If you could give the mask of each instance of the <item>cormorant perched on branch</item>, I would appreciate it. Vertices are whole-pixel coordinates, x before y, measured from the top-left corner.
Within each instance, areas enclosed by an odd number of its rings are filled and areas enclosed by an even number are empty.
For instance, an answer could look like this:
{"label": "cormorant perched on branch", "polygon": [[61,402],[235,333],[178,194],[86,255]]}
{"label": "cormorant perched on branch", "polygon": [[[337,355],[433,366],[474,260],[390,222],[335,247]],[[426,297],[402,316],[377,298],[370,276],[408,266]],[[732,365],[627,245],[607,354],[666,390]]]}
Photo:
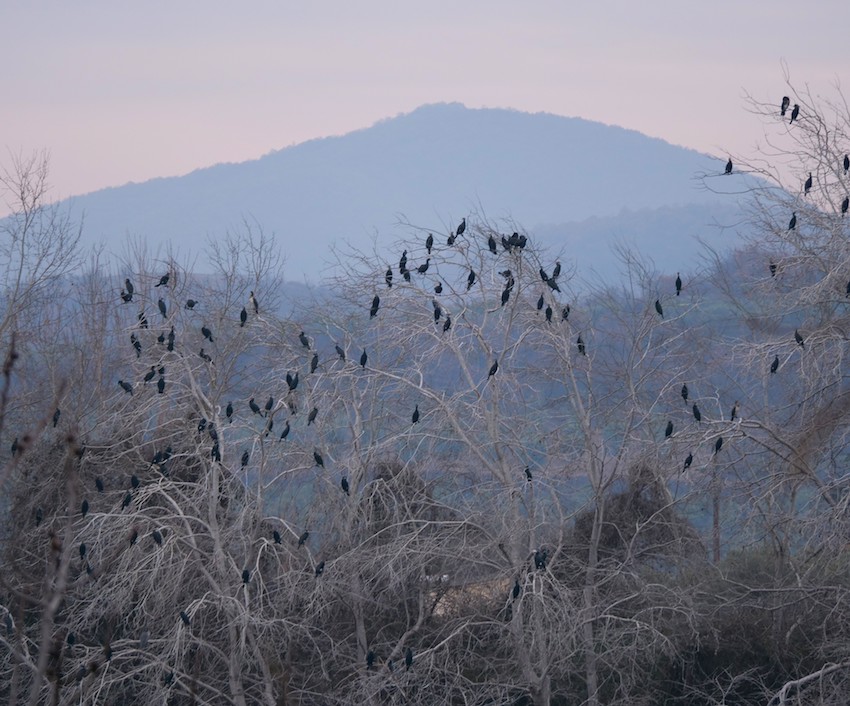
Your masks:
{"label": "cormorant perched on branch", "polygon": [[665,438],[668,438],[672,435],[673,431],[673,423],[672,421],[668,421],[666,426],[665,433]]}
{"label": "cormorant perched on branch", "polygon": [[302,330],[299,335],[299,339],[303,347],[307,348],[309,351],[310,347],[310,343],[304,331]]}
{"label": "cormorant perched on branch", "polygon": [[371,670],[373,668],[376,657],[374,651],[370,650],[366,654],[366,661],[367,669]]}
{"label": "cormorant perched on branch", "polygon": [[693,461],[693,457],[692,453],[689,453],[687,457],[685,459],[683,468],[683,472],[687,470],[691,465]]}
{"label": "cormorant perched on branch", "polygon": [[79,552],[81,559],[85,557],[87,550],[85,543],[81,543],[79,547]]}
{"label": "cormorant perched on branch", "polygon": [[137,489],[140,485],[140,481],[138,477],[134,474],[132,474],[130,480],[132,489]]}
{"label": "cormorant perched on branch", "polygon": [[440,306],[436,300],[432,300],[433,311],[434,319],[434,323],[437,324],[442,316],[442,310]]}
{"label": "cormorant perched on branch", "polygon": [[392,287],[393,273],[391,267],[388,267],[385,273],[385,281],[388,287],[390,288]]}
{"label": "cormorant perched on branch", "polygon": [[539,272],[541,279],[544,283],[549,281],[549,277],[545,271],[542,267],[542,266],[539,268]]}
{"label": "cormorant perched on branch", "polygon": [[247,321],[248,316],[246,308],[243,306],[240,312],[240,327],[244,327]]}
{"label": "cormorant perched on branch", "polygon": [[253,291],[250,291],[249,298],[249,302],[253,308],[255,315],[259,315],[259,308],[257,299]]}
{"label": "cormorant perched on branch", "polygon": [[118,383],[121,388],[127,393],[129,393],[132,397],[133,393],[133,389],[132,384],[119,379]]}
{"label": "cormorant perched on branch", "polygon": [[442,283],[438,281],[436,285],[434,286],[434,290],[436,294],[441,294],[443,290],[443,288]]}
{"label": "cormorant perched on branch", "polygon": [[190,298],[186,300],[185,308],[189,310],[193,310],[195,306],[199,303],[195,300]]}
{"label": "cormorant perched on branch", "polygon": [[688,400],[688,395],[689,391],[687,385],[688,384],[683,384],[682,388],[681,389],[681,395],[684,401],[687,402]]}
{"label": "cormorant perched on branch", "polygon": [[319,363],[319,358],[318,353],[314,353],[311,359],[310,366],[310,374],[315,373]]}
{"label": "cormorant perched on branch", "polygon": [[418,408],[418,404],[416,404],[415,407],[411,420],[412,420],[412,424],[415,424],[419,422],[420,414]]}
{"label": "cormorant perched on branch", "polygon": [[783,96],[781,103],[781,116],[784,117],[790,104],[790,98],[787,96]]}
{"label": "cormorant perched on branch", "polygon": [[163,318],[167,318],[167,310],[166,305],[163,299],[159,297],[158,302],[158,308]]}
{"label": "cormorant perched on branch", "polygon": [[337,344],[336,343],[335,348],[335,349],[340,359],[340,360],[344,361],[346,360],[345,351]]}
{"label": "cormorant perched on branch", "polygon": [[325,567],[325,561],[323,560],[316,565],[315,572],[314,571],[316,579],[317,578],[323,574]]}
{"label": "cormorant perched on branch", "polygon": [[545,316],[547,322],[551,323],[553,310],[552,310],[551,306],[547,305],[544,312]]}
{"label": "cormorant perched on branch", "polygon": [[260,408],[255,401],[254,397],[250,398],[250,399],[248,403],[251,410],[254,414],[260,414]]}
{"label": "cormorant perched on branch", "polygon": [[167,350],[171,353],[174,349],[175,335],[173,326],[172,326],[168,335],[168,339]]}
{"label": "cormorant perched on branch", "polygon": [[166,286],[167,286],[169,281],[170,276],[170,272],[161,277],[159,283],[155,285],[155,287]]}
{"label": "cormorant perched on branch", "polygon": [[799,331],[795,329],[795,333],[794,335],[796,343],[805,349],[805,345],[804,340],[802,336],[799,332]]}
{"label": "cormorant perched on branch", "polygon": [[580,354],[586,356],[586,346],[580,333],[577,339],[577,346]]}
{"label": "cormorant perched on branch", "polygon": [[693,415],[695,419],[697,422],[701,422],[701,413],[696,403],[694,403],[692,409]]}
{"label": "cormorant perched on branch", "polygon": [[144,384],[146,384],[154,378],[156,374],[156,366],[151,366],[150,370],[145,375],[143,379]]}
{"label": "cormorant perched on branch", "polygon": [[563,308],[562,313],[562,320],[566,321],[569,317],[571,309],[569,305],[565,305]]}
{"label": "cormorant perched on branch", "polygon": [[426,262],[417,267],[417,272],[420,274],[424,274],[428,271],[430,263],[430,258],[426,258]]}
{"label": "cormorant perched on branch", "polygon": [[158,394],[162,394],[164,393],[165,385],[166,385],[165,381],[163,377],[160,377],[157,382],[157,386]]}
{"label": "cormorant perched on branch", "polygon": [[555,266],[554,268],[550,279],[556,279],[559,277],[561,270],[561,265],[560,261],[556,260]]}
{"label": "cormorant perched on branch", "polygon": [[140,311],[137,317],[139,324],[139,328],[144,329],[148,329],[148,322],[144,310],[140,310]]}
{"label": "cormorant perched on branch", "polygon": [[733,163],[730,156],[727,162],[725,168],[725,174],[731,174],[733,169]]}
{"label": "cormorant perched on branch", "polygon": [[659,299],[656,299],[654,306],[656,311],[661,317],[662,319],[664,318],[663,309]]}
{"label": "cormorant perched on branch", "polygon": [[806,180],[804,184],[804,195],[808,194],[811,188],[813,183],[812,174],[810,171],[808,177]]}
{"label": "cormorant perched on branch", "polygon": [[526,466],[524,470],[524,471],[526,478],[529,482],[533,480],[533,476],[529,466]]}
{"label": "cormorant perched on branch", "polygon": [[498,360],[495,360],[493,364],[490,367],[488,373],[488,379],[491,377],[495,375],[499,368]]}
{"label": "cormorant perched on branch", "polygon": [[538,570],[545,570],[547,562],[548,556],[548,552],[545,548],[541,550],[534,550],[534,558],[535,568]]}
{"label": "cormorant perched on branch", "polygon": [[268,414],[272,409],[274,406],[274,397],[270,395],[264,406],[264,411],[265,409],[266,415],[264,416],[268,416]]}
{"label": "cormorant perched on branch", "polygon": [[457,226],[456,231],[456,235],[458,236],[462,235],[465,231],[466,227],[466,223],[465,218],[462,218],[462,222]]}
{"label": "cormorant perched on branch", "polygon": [[283,440],[287,437],[290,432],[290,425],[288,419],[285,423],[285,426],[279,438],[279,440]]}
{"label": "cormorant perched on branch", "polygon": [[204,338],[208,339],[210,342],[214,342],[211,330],[205,326],[202,326],[201,329],[202,334]]}
{"label": "cormorant perched on branch", "polygon": [[201,348],[198,355],[204,360],[208,363],[212,363],[212,358],[206,352],[205,354],[204,348]]}
{"label": "cormorant perched on branch", "polygon": [[229,401],[226,407],[225,414],[226,412],[226,417],[230,423],[232,423],[233,407],[232,401]]}
{"label": "cormorant perched on branch", "polygon": [[324,467],[324,463],[322,455],[316,450],[314,450],[313,453],[314,460],[316,465],[322,467]]}
{"label": "cormorant perched on branch", "polygon": [[241,457],[241,468],[245,468],[248,464],[250,457],[249,451],[246,449],[243,453]]}
{"label": "cormorant perched on branch", "polygon": [[282,544],[282,539],[280,534],[277,530],[273,530],[273,540],[275,544]]}
{"label": "cormorant perched on branch", "polygon": [[360,357],[359,362],[362,368],[366,369],[365,368],[366,362],[367,364],[368,356],[366,350],[364,349]]}
{"label": "cormorant perched on branch", "polygon": [[542,292],[541,294],[537,301],[536,306],[536,307],[538,311],[542,310],[545,304],[544,294],[543,296]]}
{"label": "cormorant perched on branch", "polygon": [[476,277],[476,272],[471,268],[467,280],[467,292],[471,289],[474,284]]}
{"label": "cormorant perched on branch", "polygon": [[100,494],[104,492],[104,485],[102,480],[100,477],[96,477],[95,481],[96,488]]}
{"label": "cormorant perched on branch", "polygon": [[845,196],[845,197],[842,202],[841,207],[841,211],[842,215],[846,214],[848,212],[848,208],[850,208],[850,196]]}
{"label": "cormorant perched on branch", "polygon": [[298,541],[298,547],[300,547],[304,545],[308,539],[310,535],[310,531],[306,530],[299,536]]}
{"label": "cormorant perched on branch", "polygon": [[156,543],[157,545],[161,546],[162,544],[163,539],[161,534],[156,528],[152,533],[151,535],[153,539]]}
{"label": "cormorant perched on branch", "polygon": [[677,277],[675,281],[676,296],[679,296],[681,292],[682,288],[682,281],[680,275],[681,274],[677,272]]}
{"label": "cormorant perched on branch", "polygon": [[380,299],[378,295],[375,295],[372,301],[370,312],[370,319],[375,317],[378,312],[380,304]]}
{"label": "cormorant perched on branch", "polygon": [[134,293],[134,286],[132,282],[129,278],[125,278],[125,288],[127,292],[127,293],[131,298]]}
{"label": "cormorant perched on branch", "polygon": [[447,246],[451,246],[455,243],[456,237],[453,233],[450,233],[450,234],[447,239]]}
{"label": "cormorant perched on branch", "polygon": [[309,412],[307,420],[307,427],[314,422],[316,418],[318,413],[318,408],[314,406],[310,412]]}
{"label": "cormorant perched on branch", "polygon": [[348,496],[350,496],[350,487],[347,478],[343,476],[341,479],[341,487],[344,493]]}
{"label": "cormorant perched on branch", "polygon": [[406,264],[407,266],[407,250],[405,249],[402,254],[399,260],[399,271],[403,274],[407,269]]}
{"label": "cormorant perched on branch", "polygon": [[189,626],[191,622],[190,618],[186,612],[181,610],[180,613],[180,617],[183,623],[187,626]]}
{"label": "cormorant perched on branch", "polygon": [[434,240],[433,235],[429,233],[426,239],[426,244],[425,242],[427,254],[428,253],[430,255],[433,246]]}
{"label": "cormorant perched on branch", "polygon": [[723,439],[722,437],[718,437],[717,441],[715,443],[714,451],[714,455],[715,455],[721,450],[723,443]]}
{"label": "cormorant perched on branch", "polygon": [[246,568],[242,570],[242,578],[243,584],[247,585],[250,581],[250,570]]}
{"label": "cormorant perched on branch", "polygon": [[447,315],[443,325],[443,332],[447,331],[451,328],[452,322],[451,316]]}
{"label": "cormorant perched on branch", "polygon": [[777,269],[778,269],[776,264],[772,260],[769,264],[769,270],[772,278],[776,276]]}
{"label": "cormorant perched on branch", "polygon": [[132,294],[127,293],[122,289],[120,293],[121,298],[124,303],[128,303],[132,301]]}
{"label": "cormorant perched on branch", "polygon": [[84,519],[87,514],[89,509],[89,504],[87,500],[85,499],[84,498],[81,504],[81,515]]}
{"label": "cormorant perched on branch", "polygon": [[136,352],[138,358],[140,357],[142,348],[139,340],[134,333],[131,333],[130,337],[132,345]]}
{"label": "cormorant perched on branch", "polygon": [[492,235],[488,235],[488,247],[491,253],[495,255],[498,255],[497,245],[495,240]]}
{"label": "cormorant perched on branch", "polygon": [[796,212],[792,212],[792,216],[790,220],[789,219],[788,231],[795,230],[796,228],[797,223],[797,219]]}
{"label": "cormorant perched on branch", "polygon": [[413,653],[411,648],[407,647],[405,654],[405,659],[406,671],[409,671],[412,666],[413,662]]}
{"label": "cormorant perched on branch", "polygon": [[800,109],[798,104],[794,104],[789,124],[793,123],[798,117],[800,112]]}
{"label": "cormorant perched on branch", "polygon": [[122,502],[122,509],[124,509],[130,505],[132,501],[132,496],[130,492],[127,492]]}

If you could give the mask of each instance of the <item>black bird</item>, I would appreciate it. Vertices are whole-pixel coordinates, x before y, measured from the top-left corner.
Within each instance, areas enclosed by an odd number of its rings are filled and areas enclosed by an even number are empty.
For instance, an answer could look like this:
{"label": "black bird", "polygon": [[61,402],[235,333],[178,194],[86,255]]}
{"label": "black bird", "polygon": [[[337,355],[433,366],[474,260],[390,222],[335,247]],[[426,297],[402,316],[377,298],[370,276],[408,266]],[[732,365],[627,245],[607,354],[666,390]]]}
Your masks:
{"label": "black bird", "polygon": [[692,453],[689,453],[687,457],[685,459],[683,468],[683,472],[688,469],[691,465],[693,461],[693,457]]}
{"label": "black bird", "polygon": [[725,168],[725,174],[731,174],[733,169],[733,163],[730,156],[727,162]]}
{"label": "black bird", "polygon": [[316,450],[314,450],[313,453],[313,457],[316,465],[322,467],[324,467],[324,463],[322,455]]}
{"label": "black bird", "polygon": [[167,318],[167,310],[166,305],[163,299],[159,297],[158,302],[158,308],[164,318]]}
{"label": "black bird", "polygon": [[211,458],[216,462],[221,462],[220,446],[217,440],[213,445],[211,449]]}
{"label": "black bird", "polygon": [[525,475],[527,480],[529,482],[533,480],[533,476],[529,466],[526,466],[524,470]]}
{"label": "black bird", "polygon": [[673,431],[673,423],[672,421],[668,421],[665,431],[665,438],[669,438],[672,435]]}
{"label": "black bird", "polygon": [[464,217],[461,222],[456,229],[456,235],[458,236],[462,235],[465,231],[466,227],[466,222]]}
{"label": "black bird", "polygon": [[687,402],[688,400],[688,392],[689,392],[688,388],[686,384],[683,384],[681,391],[681,395],[684,401]]}
{"label": "black bird", "polygon": [[225,411],[227,420],[232,423],[233,407],[232,401],[229,401],[228,403]]}
{"label": "black bird", "polygon": [[375,317],[378,312],[380,304],[380,299],[376,294],[372,301],[370,312],[370,319]]}
{"label": "black bird", "polygon": [[191,310],[196,306],[198,302],[196,300],[189,298],[186,302],[185,307],[186,309]]}
{"label": "black bird", "polygon": [[448,246],[452,246],[456,240],[456,236],[452,233],[448,236],[447,240],[447,244]]}
{"label": "black bird", "polygon": [[245,468],[248,464],[250,457],[249,451],[246,449],[243,453],[241,457],[241,468]]}
{"label": "black bird", "polygon": [[730,421],[734,421],[737,417],[738,407],[738,401],[736,400],[731,410],[730,417]]}
{"label": "black bird", "polygon": [[772,277],[776,276],[777,269],[777,265],[773,262],[771,261],[769,264],[769,270],[770,272]]}
{"label": "black bird", "polygon": [[407,266],[407,250],[404,250],[399,260],[399,271],[403,274],[407,269],[406,264]]}
{"label": "black bird", "polygon": [[845,154],[843,162],[844,171],[846,175],[850,169],[850,155],[846,154]]}
{"label": "black bird", "polygon": [[546,283],[553,291],[561,292],[561,291],[555,279],[551,277],[550,277]]}
{"label": "black bird", "polygon": [[442,315],[442,310],[436,300],[432,300],[434,320],[434,324],[438,323]]}
{"label": "black bird", "polygon": [[541,550],[534,550],[534,558],[535,568],[538,570],[545,570],[548,556],[548,551],[545,549]]}
{"label": "black bird", "polygon": [[132,474],[130,480],[132,489],[137,489],[140,485],[140,481],[138,477],[134,474]]}
{"label": "black bird", "polygon": [[252,307],[256,316],[259,314],[259,308],[257,299],[253,291],[250,291],[249,298],[249,302]]}
{"label": "black bird", "polygon": [[85,543],[81,543],[79,547],[79,553],[81,558],[84,558],[86,554],[87,550]]}
{"label": "black bird", "polygon": [[167,286],[169,281],[170,275],[171,274],[166,274],[161,277],[159,282],[155,287],[163,286]]}
{"label": "black bird", "polygon": [[132,501],[132,496],[130,492],[127,492],[122,502],[122,509],[124,509],[130,505]]}
{"label": "black bird", "polygon": [[132,282],[129,278],[125,278],[125,288],[127,292],[127,293],[131,298],[134,293],[134,286]]}
{"label": "black bird", "polygon": [[308,426],[314,422],[317,416],[318,412],[318,408],[314,407],[308,414],[307,423]]}
{"label": "black bird", "polygon": [[340,484],[343,491],[347,496],[350,496],[350,487],[347,478],[343,476],[341,479],[341,483]]}
{"label": "black bird", "polygon": [[418,404],[417,404],[412,415],[412,424],[415,424],[419,422],[420,414],[418,408]]}
{"label": "black bird", "polygon": [[314,353],[311,359],[310,366],[310,374],[315,373],[319,363],[319,358],[318,353]]}
{"label": "black bird", "polygon": [[132,294],[127,293],[122,289],[120,293],[121,298],[123,302],[127,303],[132,301]]}
{"label": "black bird", "polygon": [[174,329],[172,326],[168,335],[168,341],[167,350],[170,352],[174,350],[174,346],[175,338]]}
{"label": "black bird", "polygon": [[163,539],[161,533],[157,529],[153,530],[151,534],[152,538],[155,542],[157,545],[161,546],[162,544]]}
{"label": "black bird", "polygon": [[132,332],[130,336],[131,342],[133,347],[136,352],[137,358],[140,358],[142,348],[139,339]]}
{"label": "black bird", "polygon": [[89,509],[89,505],[88,500],[84,499],[81,504],[81,515],[84,519],[87,514]]}
{"label": "black bird", "polygon": [[795,335],[794,333],[795,340],[797,344],[804,348],[805,346],[804,340],[802,336],[799,332],[799,331],[795,329]]}
{"label": "black bird", "polygon": [[260,410],[259,405],[256,404],[255,399],[253,396],[249,401],[248,403],[251,410],[254,414],[260,414]]}
{"label": "black bird", "polygon": [[148,322],[145,314],[143,310],[141,310],[137,317],[139,324],[140,329],[148,329]]}
{"label": "black bird", "polygon": [[307,348],[308,350],[310,347],[310,343],[304,331],[302,330],[299,335],[299,339],[303,347]]}
{"label": "black bird", "polygon": [[365,366],[367,362],[368,358],[367,354],[365,349],[364,349],[361,355],[359,360],[361,367],[365,369]]}
{"label": "black bird", "polygon": [[539,269],[539,273],[541,278],[544,283],[549,281],[549,277],[545,271],[541,266]]}
{"label": "black bird", "polygon": [[201,329],[202,334],[204,338],[208,339],[211,343],[214,342],[211,330],[205,326],[202,326]]}
{"label": "black bird", "polygon": [[190,617],[188,616],[186,612],[181,610],[180,613],[180,617],[183,623],[187,626],[189,626],[191,621],[190,622]]}
{"label": "black bird", "polygon": [[370,650],[367,652],[366,659],[367,669],[372,669],[374,665],[374,662],[376,658],[374,651]]}
{"label": "black bird", "polygon": [[244,327],[247,321],[248,314],[246,308],[243,306],[240,313],[240,327]]}
{"label": "black bird", "polygon": [[410,270],[405,269],[402,274],[405,281],[409,282],[411,281],[411,277]]}
{"label": "black bird", "polygon": [[407,647],[405,654],[405,659],[406,671],[409,671],[413,663],[413,653],[411,648]]}
{"label": "black bird", "polygon": [[490,367],[488,373],[488,379],[491,377],[495,375],[499,368],[498,360],[495,360],[493,364]]}
{"label": "black bird", "polygon": [[335,344],[335,349],[340,359],[340,360],[345,361],[346,358],[344,350],[337,344],[336,346]]}
{"label": "black bird", "polygon": [[145,385],[154,378],[156,374],[156,367],[152,365],[150,371],[144,376],[143,381]]}
{"label": "black bird", "polygon": [[679,273],[677,273],[677,277],[675,281],[676,296],[679,296],[681,292],[682,286],[682,281]]}
{"label": "black bird", "polygon": [[391,267],[388,267],[385,273],[385,281],[388,287],[390,288],[392,287],[393,273]]}
{"label": "black bird", "polygon": [[694,403],[692,409],[694,418],[695,418],[697,422],[701,422],[701,413],[696,403]]}
{"label": "black bird", "polygon": [[133,393],[133,389],[132,384],[119,379],[118,383],[121,388],[127,393],[129,393],[132,397]]}
{"label": "black bird", "polygon": [[796,212],[792,212],[792,216],[789,222],[788,229],[789,231],[794,230],[795,230],[797,222]]}
{"label": "black bird", "polygon": [[54,412],[52,417],[53,427],[57,427],[59,420],[61,412],[59,408],[57,408]]}
{"label": "black bird", "polygon": [[505,251],[510,251],[511,249],[511,244],[509,240],[503,235],[501,237],[501,243]]}
{"label": "black bird", "polygon": [[242,572],[242,578],[243,584],[247,585],[250,581],[250,573],[249,569],[245,568]]}
{"label": "black bird", "polygon": [[285,424],[285,426],[280,436],[280,440],[284,440],[288,435],[290,431],[290,425],[288,419]]}
{"label": "black bird", "polygon": [[794,104],[789,123],[790,124],[792,123],[798,118],[800,110],[798,104]]}
{"label": "black bird", "polygon": [[298,541],[298,547],[300,547],[304,545],[308,539],[310,535],[310,531],[306,530],[299,536]]}
{"label": "black bird", "polygon": [[451,316],[447,315],[443,325],[443,332],[447,331],[451,328],[452,322]]}
{"label": "black bird", "polygon": [[543,294],[541,294],[537,301],[536,306],[536,307],[538,311],[542,310],[545,304],[545,300]]}
{"label": "black bird", "polygon": [[547,305],[544,313],[547,322],[551,323],[552,315],[553,312],[551,306]]}
{"label": "black bird", "polygon": [[518,579],[515,579],[515,583],[512,590],[512,600],[516,600],[519,596],[521,592],[521,587]]}
{"label": "black bird", "polygon": [[315,572],[314,571],[316,579],[317,578],[323,574],[325,567],[325,561],[323,560],[316,565]]}
{"label": "black bird", "polygon": [[157,384],[157,389],[159,394],[163,394],[164,393],[165,385],[165,381],[163,377],[159,377]]}
{"label": "black bird", "polygon": [[781,103],[781,116],[784,117],[788,108],[790,104],[790,98],[787,96],[783,96]]}
{"label": "black bird", "polygon": [[813,183],[812,177],[812,173],[810,172],[809,171],[809,175],[804,184],[804,195],[807,195],[811,188]]}
{"label": "black bird", "polygon": [[566,321],[569,317],[570,313],[571,310],[569,305],[565,305],[562,311],[562,320]]}
{"label": "black bird", "polygon": [[662,319],[664,318],[663,309],[659,299],[656,299],[654,306],[656,311],[661,317]]}
{"label": "black bird", "polygon": [[496,255],[498,254],[497,245],[495,240],[492,235],[489,235],[488,240],[488,247],[492,254]]}
{"label": "black bird", "polygon": [[206,428],[207,424],[207,420],[206,419],[202,417],[199,421],[197,427],[198,432],[199,434],[203,432]]}
{"label": "black bird", "polygon": [[418,266],[417,271],[420,274],[424,274],[428,271],[430,262],[430,258],[427,258],[425,263]]}
{"label": "black bird", "polygon": [[210,355],[206,353],[205,354],[204,348],[201,348],[198,355],[204,360],[208,363],[212,363],[212,359]]}
{"label": "black bird", "polygon": [[298,387],[299,381],[299,373],[296,371],[295,375],[291,377],[291,379],[287,376],[287,383],[290,391],[294,391]]}
{"label": "black bird", "polygon": [[273,396],[270,396],[266,402],[264,406],[264,410],[265,410],[267,416],[274,406],[274,400]]}
{"label": "black bird", "polygon": [[550,279],[556,279],[559,277],[561,270],[561,265],[560,261],[556,261],[556,263],[552,273],[552,275]]}
{"label": "black bird", "polygon": [[434,290],[436,294],[441,294],[443,290],[443,288],[442,283],[438,281],[439,282],[435,285]]}
{"label": "black bird", "polygon": [[476,277],[476,273],[471,268],[467,280],[467,292],[471,289],[474,284]]}
{"label": "black bird", "polygon": [[579,334],[577,341],[577,346],[580,354],[586,356],[586,346],[583,340],[581,335]]}
{"label": "black bird", "polygon": [[433,235],[429,233],[428,237],[426,239],[426,244],[425,242],[427,254],[430,254],[433,246],[434,240]]}
{"label": "black bird", "polygon": [[282,543],[282,539],[280,534],[277,530],[273,530],[273,540],[275,544],[280,544]]}
{"label": "black bird", "polygon": [[104,486],[103,482],[101,478],[97,477],[96,479],[95,477],[95,482],[96,488],[99,493],[103,493],[104,491]]}
{"label": "black bird", "polygon": [[509,299],[511,291],[511,287],[507,287],[502,291],[501,298],[501,306],[505,306]]}
{"label": "black bird", "polygon": [[842,202],[841,207],[841,211],[842,215],[846,214],[848,210],[849,207],[850,209],[850,196],[845,196],[844,200]]}
{"label": "black bird", "polygon": [[718,437],[717,441],[715,443],[714,452],[715,456],[721,449],[723,444],[723,439],[722,437]]}

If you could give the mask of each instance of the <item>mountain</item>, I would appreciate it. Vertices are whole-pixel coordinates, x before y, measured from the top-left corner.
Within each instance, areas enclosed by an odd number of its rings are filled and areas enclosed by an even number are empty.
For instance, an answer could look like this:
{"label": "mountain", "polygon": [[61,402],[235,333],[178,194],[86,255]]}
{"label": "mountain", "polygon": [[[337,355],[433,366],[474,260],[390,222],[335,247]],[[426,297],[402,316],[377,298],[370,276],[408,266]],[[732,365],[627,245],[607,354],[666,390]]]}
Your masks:
{"label": "mountain", "polygon": [[642,220],[660,222],[675,213],[669,232],[653,230],[652,246],[662,259],[655,264],[665,269],[673,252],[664,243],[675,243],[676,269],[686,269],[698,246],[689,235],[702,234],[718,214],[729,215],[730,202],[697,186],[696,173],[721,173],[725,162],[630,130],[574,118],[501,109],[470,109],[456,103],[428,105],[346,135],[312,140],[244,163],[216,165],[184,175],[106,189],[70,199],[75,214],[85,213],[85,235],[118,252],[126,234],[143,236],[154,249],[170,241],[185,255],[202,253],[206,239],[239,227],[245,217],[277,235],[287,259],[287,279],[316,281],[327,271],[331,243],[347,241],[357,247],[370,248],[373,236],[381,245],[407,233],[400,220],[445,234],[464,216],[483,214],[493,223],[507,218],[532,233],[543,227],[545,243],[582,248],[580,233],[594,249],[590,264],[602,272],[612,267],[606,243],[635,234],[635,213],[643,213]]}

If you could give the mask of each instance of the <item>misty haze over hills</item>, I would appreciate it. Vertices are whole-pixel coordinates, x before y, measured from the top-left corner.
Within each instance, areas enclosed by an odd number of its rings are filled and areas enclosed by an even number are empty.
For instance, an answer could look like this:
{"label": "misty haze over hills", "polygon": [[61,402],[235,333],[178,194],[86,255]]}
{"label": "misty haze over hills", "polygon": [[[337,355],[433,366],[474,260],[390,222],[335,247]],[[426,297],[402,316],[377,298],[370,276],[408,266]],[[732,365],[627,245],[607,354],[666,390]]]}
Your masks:
{"label": "misty haze over hills", "polygon": [[[631,243],[651,257],[660,270],[684,270],[696,264],[697,237],[707,238],[720,248],[736,243],[735,235],[712,226],[738,221],[736,200],[703,190],[695,174],[721,174],[725,162],[633,131],[574,118],[497,109],[468,109],[458,103],[430,105],[343,136],[318,139],[277,151],[256,160],[201,169],[181,177],[163,178],[99,191],[69,199],[75,215],[85,214],[85,237],[120,253],[126,235],[144,236],[153,250],[171,241],[182,256],[202,253],[206,239],[240,227],[245,218],[276,234],[287,259],[286,275],[289,280],[318,281],[328,270],[331,244],[346,242],[368,251],[375,236],[380,247],[408,233],[403,221],[445,234],[463,217],[482,213],[498,227],[505,218],[531,233],[547,246],[566,247],[569,256],[576,256],[580,274],[591,268],[607,278],[620,269],[609,249],[614,242]],[[730,193],[741,176],[734,175],[720,185]],[[201,255],[198,270],[206,268]]]}

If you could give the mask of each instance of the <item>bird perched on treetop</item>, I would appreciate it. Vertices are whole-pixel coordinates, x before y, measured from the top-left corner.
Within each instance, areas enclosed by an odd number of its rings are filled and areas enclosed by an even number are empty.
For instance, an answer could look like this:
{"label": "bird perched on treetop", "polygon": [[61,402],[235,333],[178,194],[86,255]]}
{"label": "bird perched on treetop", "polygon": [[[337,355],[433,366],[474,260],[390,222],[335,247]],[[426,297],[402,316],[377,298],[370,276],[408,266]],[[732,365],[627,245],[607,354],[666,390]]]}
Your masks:
{"label": "bird perched on treetop", "polygon": [[419,422],[420,414],[418,408],[418,404],[416,404],[415,407],[414,411],[412,415],[412,424],[415,424]]}
{"label": "bird perched on treetop", "polygon": [[494,360],[494,362],[490,367],[488,373],[488,379],[493,376],[495,375],[499,368],[498,360]]}
{"label": "bird perched on treetop", "polygon": [[659,299],[656,299],[654,306],[656,311],[661,317],[662,319],[664,318],[663,309]]}
{"label": "bird perched on treetop", "polygon": [[244,327],[247,321],[247,311],[245,307],[243,306],[240,313],[240,327]]}
{"label": "bird perched on treetop", "polygon": [[679,296],[681,292],[682,286],[682,281],[680,275],[681,274],[677,272],[677,277],[675,281],[676,296]]}
{"label": "bird perched on treetop", "polygon": [[804,184],[804,195],[808,194],[812,186],[813,182],[812,174],[810,171],[808,177]]}
{"label": "bird perched on treetop", "polygon": [[155,285],[155,287],[166,286],[168,285],[170,274],[164,274],[160,279],[159,283]]}
{"label": "bird perched on treetop", "polygon": [[462,235],[465,231],[466,227],[466,223],[465,218],[462,218],[462,222],[457,226],[456,231],[456,235],[458,236]]}
{"label": "bird perched on treetop", "polygon": [[259,308],[257,299],[253,291],[250,291],[249,298],[249,302],[253,308],[255,315],[259,315]]}
{"label": "bird perched on treetop", "polygon": [[380,299],[378,295],[375,295],[373,298],[370,310],[370,319],[375,317],[379,310],[380,303]]}
{"label": "bird perched on treetop", "polygon": [[731,174],[733,169],[733,163],[730,156],[727,162],[725,168],[725,174]]}
{"label": "bird perched on treetop", "polygon": [[793,123],[798,117],[800,112],[800,109],[798,104],[794,104],[789,124]]}
{"label": "bird perched on treetop", "polygon": [[790,104],[790,98],[787,96],[783,96],[781,103],[781,116],[784,117]]}

